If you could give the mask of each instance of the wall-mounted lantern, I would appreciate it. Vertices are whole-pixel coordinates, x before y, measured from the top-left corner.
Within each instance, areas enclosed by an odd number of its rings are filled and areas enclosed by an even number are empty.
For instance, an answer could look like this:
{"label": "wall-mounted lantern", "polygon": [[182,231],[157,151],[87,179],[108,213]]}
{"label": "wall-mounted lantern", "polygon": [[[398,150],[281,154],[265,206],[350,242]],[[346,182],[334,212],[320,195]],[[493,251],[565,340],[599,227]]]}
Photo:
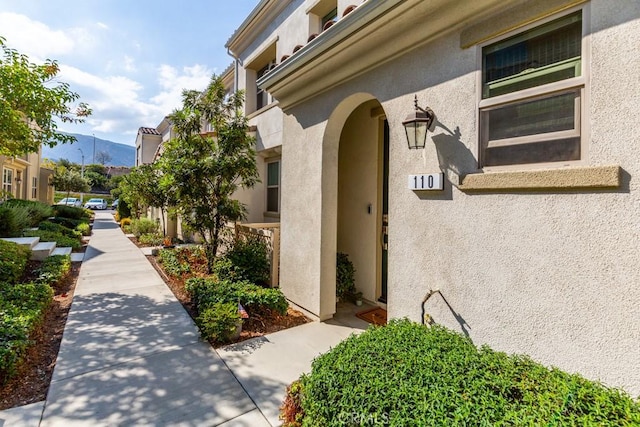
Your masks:
{"label": "wall-mounted lantern", "polygon": [[435,121],[435,114],[429,107],[423,108],[418,106],[417,94],[414,101],[414,112],[408,115],[406,119],[402,122],[406,132],[409,149],[420,149],[425,147],[426,143],[427,131],[432,129],[432,127]]}
{"label": "wall-mounted lantern", "polygon": [[15,179],[16,183],[20,184],[21,182],[21,171],[17,171]]}

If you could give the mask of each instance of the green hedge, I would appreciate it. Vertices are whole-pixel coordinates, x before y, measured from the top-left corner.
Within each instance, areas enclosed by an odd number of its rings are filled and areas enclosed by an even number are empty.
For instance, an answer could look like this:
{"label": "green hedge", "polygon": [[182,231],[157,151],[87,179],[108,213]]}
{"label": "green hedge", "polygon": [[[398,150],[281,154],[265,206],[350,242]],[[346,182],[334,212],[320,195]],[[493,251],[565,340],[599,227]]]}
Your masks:
{"label": "green hedge", "polygon": [[23,233],[25,237],[40,237],[40,242],[56,242],[57,247],[70,247],[74,249],[79,249],[82,247],[81,238],[79,237],[69,237],[62,234],[58,232],[53,231],[39,230],[30,230]]}
{"label": "green hedge", "polygon": [[21,237],[23,229],[30,227],[31,220],[29,216],[29,208],[22,206],[15,206],[13,207],[5,206],[4,203],[0,206],[0,237]]}
{"label": "green hedge", "polygon": [[54,255],[46,258],[41,264],[37,271],[38,278],[37,276],[36,282],[41,283],[45,283],[51,285],[55,284],[62,280],[69,272],[71,268],[71,259],[69,255]]}
{"label": "green hedge", "polygon": [[39,230],[50,231],[59,233],[68,237],[77,238],[81,238],[82,233],[74,229],[65,226],[61,224],[56,223],[49,221],[43,221],[38,226]]}
{"label": "green hedge", "polygon": [[27,247],[11,242],[0,240],[0,280],[10,283],[16,283],[20,278],[23,275],[25,267],[31,255],[31,251]]}
{"label": "green hedge", "polygon": [[26,209],[29,220],[28,226],[33,227],[37,226],[41,221],[53,215],[53,211],[52,207],[46,204],[36,201],[17,199],[9,199],[2,204],[3,207],[12,208],[17,208]]}
{"label": "green hedge", "polygon": [[0,283],[0,383],[4,382],[14,374],[26,350],[31,343],[30,335],[42,320],[46,311],[53,299],[53,291],[51,287],[45,284],[18,284]]}
{"label": "green hedge", "polygon": [[131,230],[133,234],[137,237],[139,237],[144,234],[154,234],[158,232],[159,228],[158,223],[152,219],[146,218],[142,218],[138,219],[133,219],[131,222]]}
{"label": "green hedge", "polygon": [[86,218],[79,219],[75,219],[63,217],[54,217],[47,220],[54,223],[59,224],[71,229],[77,229],[82,226],[86,225],[87,227],[89,224],[89,220]]}
{"label": "green hedge", "polygon": [[214,265],[213,271],[216,276],[222,280],[249,281],[256,284],[265,284],[269,282],[270,274],[270,264],[267,245],[263,239],[256,237],[251,237],[244,240],[236,240],[230,250],[223,256],[217,259]]}
{"label": "green hedge", "polygon": [[234,282],[230,281],[221,281],[210,278],[191,278],[186,281],[185,288],[190,295],[198,310],[201,311],[205,308],[215,303],[236,303],[240,302],[247,310],[250,314],[254,312],[258,313],[262,312],[266,309],[274,310],[281,314],[285,314],[288,307],[288,302],[280,290],[273,288],[264,288],[247,281]]}
{"label": "green hedge", "polygon": [[450,426],[623,426],[640,425],[640,403],[622,392],[556,369],[549,369],[525,356],[496,352],[487,347],[476,348],[469,339],[438,326],[429,328],[404,320],[397,320],[384,327],[372,328],[358,336],[352,336],[313,362],[311,374],[303,375],[282,407],[287,415],[285,425],[297,425],[291,410],[299,403],[304,415],[302,426],[384,425],[399,426],[435,425]]}
{"label": "green hedge", "polygon": [[84,219],[88,219],[90,217],[90,213],[86,212],[85,209],[77,207],[72,206],[58,205],[54,205],[55,216],[60,217],[78,220]]}
{"label": "green hedge", "polygon": [[196,319],[196,321],[204,338],[220,343],[228,342],[236,330],[241,319],[239,312],[237,303],[215,303],[208,306],[201,311]]}

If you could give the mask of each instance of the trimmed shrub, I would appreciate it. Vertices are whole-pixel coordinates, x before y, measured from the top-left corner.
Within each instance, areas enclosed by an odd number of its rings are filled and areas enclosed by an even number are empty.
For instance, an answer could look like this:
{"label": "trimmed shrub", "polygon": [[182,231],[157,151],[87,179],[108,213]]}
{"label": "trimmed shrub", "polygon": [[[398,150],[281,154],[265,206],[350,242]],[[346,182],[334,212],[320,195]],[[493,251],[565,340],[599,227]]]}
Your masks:
{"label": "trimmed shrub", "polygon": [[53,291],[50,286],[43,284],[16,284],[0,283],[0,383],[3,383],[13,375],[23,356],[25,351],[31,343],[29,336],[42,320],[46,311],[53,299]]}
{"label": "trimmed shrub", "polygon": [[21,236],[24,229],[30,227],[31,221],[29,207],[19,205],[13,206],[5,206],[6,202],[0,205],[0,237],[17,237]]}
{"label": "trimmed shrub", "polygon": [[131,222],[131,230],[133,234],[137,237],[139,237],[144,234],[153,234],[158,232],[158,226],[157,222],[151,219],[147,218],[142,218],[138,219],[133,219]]}
{"label": "trimmed shrub", "polygon": [[82,208],[72,206],[58,205],[54,205],[55,216],[60,217],[78,220],[83,219],[83,218],[87,219],[91,216]]}
{"label": "trimmed shrub", "polygon": [[56,223],[49,221],[42,221],[39,226],[39,230],[56,232],[68,237],[77,238],[81,237],[82,233],[74,229],[69,228],[61,224]]}
{"label": "trimmed shrub", "polygon": [[82,245],[80,236],[74,237],[69,237],[62,234],[54,231],[36,230],[31,231],[25,231],[23,236],[30,237],[40,237],[40,242],[56,242],[57,247],[70,247],[74,249],[80,249]]}
{"label": "trimmed shrub", "polygon": [[46,258],[39,267],[36,272],[38,276],[36,282],[52,285],[56,284],[62,280],[69,272],[71,268],[71,259],[69,255],[54,255]]}
{"label": "trimmed shrub", "polygon": [[87,223],[79,223],[74,229],[81,233],[82,236],[90,236],[91,234],[91,226]]}
{"label": "trimmed shrub", "polygon": [[213,271],[216,276],[223,280],[235,280],[242,281],[247,280],[256,284],[264,284],[268,283],[270,275],[270,264],[267,246],[263,239],[255,236],[245,239],[236,240],[232,248],[223,256],[215,261]]}
{"label": "trimmed shrub", "polygon": [[3,203],[3,206],[13,208],[19,207],[26,209],[28,213],[27,215],[29,219],[28,226],[33,227],[37,226],[41,221],[53,215],[53,210],[51,206],[40,202],[20,199],[10,199]]}
{"label": "trimmed shrub", "polygon": [[119,218],[127,218],[131,217],[132,213],[130,208],[128,204],[124,199],[120,198],[118,204],[117,209],[117,213],[119,216]]}
{"label": "trimmed shrub", "polygon": [[89,220],[84,218],[82,219],[75,219],[63,217],[55,217],[47,219],[49,220],[47,221],[62,225],[68,228],[74,229],[82,224],[89,224]]}
{"label": "trimmed shrub", "polygon": [[288,303],[280,290],[273,288],[264,288],[247,281],[221,281],[210,278],[191,278],[186,281],[185,288],[190,295],[193,302],[200,311],[212,304],[219,303],[236,303],[240,302],[249,312],[260,313],[266,310],[273,310],[281,314],[285,314],[288,307]]}
{"label": "trimmed shrub", "polygon": [[[615,426],[640,424],[640,404],[621,391],[553,368],[549,369],[525,356],[497,352],[485,346],[479,349],[468,338],[439,326],[427,327],[405,320],[393,320],[387,326],[371,328],[359,336],[352,336],[313,362],[311,374],[301,376],[300,405],[304,415],[302,426],[383,425],[584,425]],[[291,408],[295,402],[289,402],[283,408]]]}
{"label": "trimmed shrub", "polygon": [[16,283],[23,274],[27,263],[31,255],[31,250],[24,246],[11,242],[0,240],[0,277],[4,282],[11,283]]}
{"label": "trimmed shrub", "polygon": [[163,241],[163,237],[159,234],[157,233],[154,233],[150,234],[143,234],[138,237],[139,244],[153,246],[157,246],[161,245]]}
{"label": "trimmed shrub", "polygon": [[236,330],[241,320],[237,303],[215,303],[208,306],[201,311],[196,319],[198,325],[202,336],[209,340],[220,343],[228,342]]}
{"label": "trimmed shrub", "polygon": [[159,261],[163,266],[164,270],[170,275],[176,277],[181,277],[187,273],[199,275],[203,275],[207,274],[207,261],[204,253],[204,249],[201,246],[193,245],[180,247],[173,249],[163,249],[159,251]]}

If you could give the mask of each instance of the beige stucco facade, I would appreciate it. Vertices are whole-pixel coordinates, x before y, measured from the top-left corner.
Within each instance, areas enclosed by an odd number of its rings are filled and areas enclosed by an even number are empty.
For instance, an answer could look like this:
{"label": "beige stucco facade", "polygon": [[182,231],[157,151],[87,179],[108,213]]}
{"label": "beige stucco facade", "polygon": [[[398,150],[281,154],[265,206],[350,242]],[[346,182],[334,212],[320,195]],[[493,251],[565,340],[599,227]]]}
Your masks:
{"label": "beige stucco facade", "polygon": [[12,157],[0,156],[0,179],[2,179],[2,186],[0,190],[4,190],[12,197],[27,200],[39,201],[48,204],[53,204],[54,198],[53,186],[49,185],[53,171],[41,166],[41,149],[37,152]]}
{"label": "beige stucco facade", "polygon": [[[388,284],[386,306],[390,316],[421,320],[423,297],[438,289],[425,304],[426,313],[436,322],[466,334],[477,344],[488,344],[498,350],[528,354],[536,360],[640,394],[640,189],[634,177],[640,173],[640,157],[636,156],[640,117],[640,58],[632,41],[640,36],[640,3],[633,1],[499,1],[389,0],[358,2],[358,8],[307,44],[312,20],[308,14],[319,1],[263,1],[228,43],[242,65],[252,64],[275,42],[277,66],[257,82],[275,100],[265,111],[247,111],[265,147],[281,147],[281,247],[280,286],[289,299],[323,320],[335,314],[335,252],[348,252],[357,270],[356,285],[372,303],[381,296],[381,252],[382,122],[388,120],[389,164]],[[582,102],[582,149],[580,160],[553,164],[481,169],[479,162],[480,45],[509,32],[571,10],[581,9],[587,30],[582,62],[587,79]],[[437,122],[423,150],[408,150],[402,120],[413,110],[413,96],[436,112]],[[408,175],[441,172],[445,175],[444,191],[411,191],[406,184]],[[256,76],[240,67],[238,82],[247,87]],[[338,2],[338,14],[349,5]],[[306,45],[292,55],[295,45]]]}

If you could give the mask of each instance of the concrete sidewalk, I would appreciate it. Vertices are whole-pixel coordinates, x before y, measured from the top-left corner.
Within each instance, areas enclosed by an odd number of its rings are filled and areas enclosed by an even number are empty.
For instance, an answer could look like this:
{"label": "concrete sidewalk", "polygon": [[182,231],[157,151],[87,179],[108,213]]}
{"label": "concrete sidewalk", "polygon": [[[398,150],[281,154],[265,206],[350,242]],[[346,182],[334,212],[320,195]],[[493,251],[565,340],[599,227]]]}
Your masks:
{"label": "concrete sidewalk", "polygon": [[[44,426],[182,425],[279,426],[278,409],[288,384],[310,368],[311,360],[357,330],[340,323],[313,323],[233,345],[216,352],[207,343],[200,340],[196,326],[139,249],[126,238],[109,213],[97,213],[92,237],[83,262],[74,298],[40,424]],[[0,425],[36,425],[43,404],[35,404],[0,412]]]}

